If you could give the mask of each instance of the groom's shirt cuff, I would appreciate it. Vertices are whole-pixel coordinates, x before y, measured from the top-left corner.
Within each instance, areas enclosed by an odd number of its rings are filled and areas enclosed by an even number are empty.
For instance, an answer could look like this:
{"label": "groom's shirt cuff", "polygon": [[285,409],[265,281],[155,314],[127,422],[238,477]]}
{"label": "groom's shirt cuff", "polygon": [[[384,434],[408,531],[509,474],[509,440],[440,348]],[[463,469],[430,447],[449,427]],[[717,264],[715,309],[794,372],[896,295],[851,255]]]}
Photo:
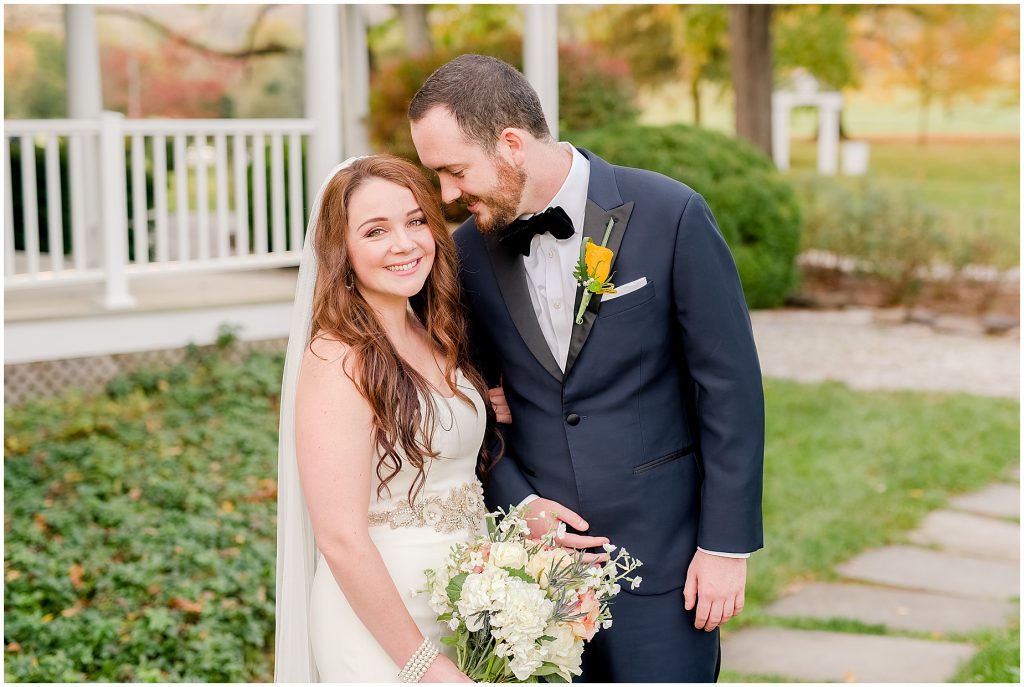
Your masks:
{"label": "groom's shirt cuff", "polygon": [[534,500],[538,499],[540,497],[535,494],[530,494],[521,501],[517,506],[517,508],[521,508]]}
{"label": "groom's shirt cuff", "polygon": [[735,553],[723,552],[711,551],[698,547],[698,550],[708,554],[713,555],[730,558],[747,558],[752,554],[748,553]]}

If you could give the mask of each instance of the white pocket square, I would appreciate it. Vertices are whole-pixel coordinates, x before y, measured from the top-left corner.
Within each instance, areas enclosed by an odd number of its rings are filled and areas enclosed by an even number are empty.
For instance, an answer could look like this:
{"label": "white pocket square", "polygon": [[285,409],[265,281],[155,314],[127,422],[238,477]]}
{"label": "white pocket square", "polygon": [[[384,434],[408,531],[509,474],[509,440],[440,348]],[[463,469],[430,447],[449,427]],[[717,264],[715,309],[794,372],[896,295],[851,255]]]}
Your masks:
{"label": "white pocket square", "polygon": [[606,302],[635,291],[647,285],[646,277],[643,277],[620,286],[616,285],[616,292],[605,294],[602,298],[602,302]]}

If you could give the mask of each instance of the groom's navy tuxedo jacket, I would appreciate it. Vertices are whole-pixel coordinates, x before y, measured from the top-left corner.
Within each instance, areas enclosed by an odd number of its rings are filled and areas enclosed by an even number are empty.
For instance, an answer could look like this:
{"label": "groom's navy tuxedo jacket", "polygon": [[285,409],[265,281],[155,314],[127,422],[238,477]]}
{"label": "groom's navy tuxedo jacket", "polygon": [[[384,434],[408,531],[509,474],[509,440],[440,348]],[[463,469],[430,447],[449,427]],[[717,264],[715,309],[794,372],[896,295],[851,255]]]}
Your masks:
{"label": "groom's navy tuxedo jacket", "polygon": [[[647,286],[604,303],[594,295],[581,325],[574,324],[565,373],[560,370],[542,334],[531,304],[522,258],[490,236],[480,235],[472,218],[456,231],[463,291],[470,317],[472,345],[491,385],[501,378],[512,416],[512,424],[504,427],[505,455],[494,468],[485,491],[489,507],[515,505],[532,492],[561,503],[587,519],[591,536],[604,536],[645,562],[639,594],[659,594],[682,586],[696,546],[712,551],[746,553],[762,547],[761,511],[764,423],[762,382],[750,322],[734,261],[703,197],[685,185],[656,173],[612,165],[582,149],[591,164],[584,233],[599,245],[610,217],[615,220],[608,246],[614,251],[613,282],[620,285],[645,277]],[[582,298],[578,288],[574,316]]]}

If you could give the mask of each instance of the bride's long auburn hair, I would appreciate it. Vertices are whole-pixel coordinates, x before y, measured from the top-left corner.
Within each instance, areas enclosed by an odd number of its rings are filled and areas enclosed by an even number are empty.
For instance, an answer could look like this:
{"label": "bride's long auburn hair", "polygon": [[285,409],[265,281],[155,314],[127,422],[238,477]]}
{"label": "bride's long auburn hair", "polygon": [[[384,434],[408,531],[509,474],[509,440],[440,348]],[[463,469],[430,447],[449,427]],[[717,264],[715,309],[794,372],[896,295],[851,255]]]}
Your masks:
{"label": "bride's long auburn hair", "polygon": [[[373,442],[377,450],[378,499],[406,462],[417,472],[407,496],[412,503],[424,485],[426,461],[439,455],[430,445],[436,421],[433,402],[421,403],[421,399],[430,399],[432,390],[425,378],[401,358],[370,305],[359,291],[347,252],[348,208],[352,194],[370,178],[384,179],[410,190],[423,213],[436,245],[434,263],[421,291],[409,299],[413,311],[427,332],[429,343],[443,354],[445,379],[449,390],[462,400],[472,402],[452,380],[454,371],[460,368],[484,400],[489,438],[493,436],[495,416],[487,397],[485,382],[470,360],[465,316],[461,302],[455,244],[449,233],[435,189],[412,163],[395,156],[384,154],[359,159],[336,173],[324,189],[313,243],[318,263],[311,328],[314,335],[309,347],[319,338],[337,340],[349,347],[342,368],[371,407],[373,415]],[[477,472],[484,479],[493,462],[482,448]]]}

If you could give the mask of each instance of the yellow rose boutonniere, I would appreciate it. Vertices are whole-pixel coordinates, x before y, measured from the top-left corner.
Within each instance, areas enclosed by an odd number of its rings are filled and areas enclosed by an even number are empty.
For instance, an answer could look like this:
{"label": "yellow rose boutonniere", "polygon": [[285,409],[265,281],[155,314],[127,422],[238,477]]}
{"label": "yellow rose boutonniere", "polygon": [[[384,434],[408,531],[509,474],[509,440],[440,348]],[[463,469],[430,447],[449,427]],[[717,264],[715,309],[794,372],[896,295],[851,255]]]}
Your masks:
{"label": "yellow rose boutonniere", "polygon": [[608,281],[612,261],[614,256],[612,250],[606,247],[615,218],[610,218],[600,247],[594,244],[589,237],[585,238],[582,245],[579,260],[573,274],[577,282],[585,288],[575,320],[576,324],[582,324],[584,313],[593,295],[598,294],[615,293],[614,284]]}

